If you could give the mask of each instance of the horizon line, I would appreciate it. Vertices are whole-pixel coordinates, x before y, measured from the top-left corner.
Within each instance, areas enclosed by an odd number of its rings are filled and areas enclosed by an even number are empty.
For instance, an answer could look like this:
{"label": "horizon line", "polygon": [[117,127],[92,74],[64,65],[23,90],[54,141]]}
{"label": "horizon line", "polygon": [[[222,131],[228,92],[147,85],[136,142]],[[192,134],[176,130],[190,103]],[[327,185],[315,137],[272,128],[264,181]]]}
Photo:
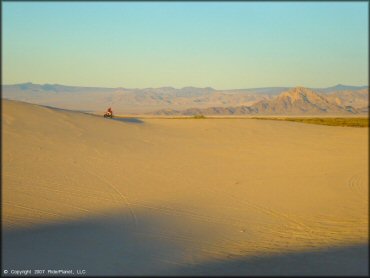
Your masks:
{"label": "horizon line", "polygon": [[3,84],[1,86],[11,86],[31,84],[34,85],[42,85],[40,86],[49,85],[56,86],[56,85],[68,87],[72,87],[93,88],[116,89],[142,90],[146,89],[150,89],[171,88],[177,90],[188,88],[207,89],[211,89],[217,91],[241,90],[263,89],[274,88],[295,88],[300,87],[312,89],[323,89],[336,87],[340,86],[359,87],[369,87],[369,85],[351,85],[339,83],[331,86],[323,87],[312,87],[300,85],[288,86],[276,86],[260,87],[244,88],[222,89],[217,89],[211,86],[201,87],[191,86],[191,85],[180,88],[181,87],[175,88],[177,87],[167,85],[167,86],[154,87],[134,88],[129,88],[120,86],[116,87],[91,86],[79,85],[69,85],[57,83],[41,83],[25,82],[21,82],[23,83]]}

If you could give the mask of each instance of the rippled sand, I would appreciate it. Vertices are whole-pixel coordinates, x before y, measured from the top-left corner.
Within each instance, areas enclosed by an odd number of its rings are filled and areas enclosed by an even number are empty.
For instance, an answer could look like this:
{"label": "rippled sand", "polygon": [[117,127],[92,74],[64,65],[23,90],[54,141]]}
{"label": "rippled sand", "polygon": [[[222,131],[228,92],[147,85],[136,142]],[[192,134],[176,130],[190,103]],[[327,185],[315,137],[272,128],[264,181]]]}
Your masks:
{"label": "rippled sand", "polygon": [[126,121],[117,121],[80,113],[57,110],[19,102],[3,100],[2,124],[3,138],[3,192],[3,268],[45,268],[86,269],[89,275],[202,274],[279,275],[298,274],[366,274],[368,253],[368,128],[335,127],[276,121],[245,119],[141,119]]}

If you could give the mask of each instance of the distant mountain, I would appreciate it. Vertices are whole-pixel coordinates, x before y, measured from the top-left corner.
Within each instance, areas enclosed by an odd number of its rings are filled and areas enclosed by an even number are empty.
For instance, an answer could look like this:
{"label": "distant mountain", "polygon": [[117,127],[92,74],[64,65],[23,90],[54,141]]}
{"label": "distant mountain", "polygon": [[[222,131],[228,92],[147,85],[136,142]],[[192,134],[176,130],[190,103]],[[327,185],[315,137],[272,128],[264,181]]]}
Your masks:
{"label": "distant mountain", "polygon": [[102,91],[106,92],[110,92],[116,90],[112,88],[89,87],[69,86],[57,84],[36,84],[29,82],[28,83],[24,83],[12,85],[2,85],[3,89],[5,92],[12,91],[13,93],[22,91],[27,92],[56,92],[54,93],[61,92],[63,93],[68,92],[102,92]]}
{"label": "distant mountain", "polygon": [[202,108],[191,108],[183,110],[165,109],[153,112],[146,113],[151,115],[172,116],[181,116],[204,115],[241,115],[256,114],[257,112],[253,107],[247,106],[238,106],[234,107],[211,107],[200,109]]}
{"label": "distant mountain", "polygon": [[366,89],[368,89],[368,86],[354,86],[338,84],[334,86],[326,88],[312,88],[312,90],[323,93],[329,93],[341,91],[356,91]]}
{"label": "distant mountain", "polygon": [[264,94],[272,96],[280,94],[280,93],[290,89],[292,87],[266,87],[262,88],[240,89],[228,90],[222,91],[226,93],[231,92],[244,93],[248,94],[252,93],[257,94]]}
{"label": "distant mountain", "polygon": [[56,84],[44,84],[22,83],[24,84],[6,85],[2,86],[3,98],[68,109],[101,112],[110,105],[116,113],[140,113],[162,109],[181,109],[193,107],[200,108],[204,108],[210,106],[222,106],[249,105],[258,101],[271,98],[270,94],[262,94],[240,90],[227,90],[221,91],[208,87],[204,88],[186,87],[178,89],[171,87],[149,88],[140,89],[114,88],[81,87],[73,86],[67,86]]}
{"label": "distant mountain", "polygon": [[341,106],[352,106],[356,108],[358,108],[365,107],[369,105],[369,95],[368,88],[364,89],[356,90],[345,90],[337,91],[325,94],[325,96],[328,100]]}
{"label": "distant mountain", "polygon": [[177,110],[160,110],[152,113],[156,115],[195,115],[199,114],[208,115],[247,115],[251,114],[268,115],[308,115],[331,114],[353,114],[366,113],[366,108],[357,109],[350,105],[345,105],[348,103],[335,103],[323,95],[303,87],[297,87],[284,92],[272,99],[259,101],[249,106],[223,107],[210,107],[202,109],[198,108],[194,108],[186,109],[181,111]]}
{"label": "distant mountain", "polygon": [[[140,89],[134,88],[113,88],[68,86],[57,84],[44,84],[22,83],[23,84],[2,85],[2,97],[9,99],[73,110],[103,112],[108,106],[112,107],[114,112],[120,114],[144,113],[161,110],[166,111],[162,113],[179,113],[189,108],[188,114],[194,109],[206,109],[208,113],[220,114],[225,113],[257,113],[273,113],[273,111],[283,111],[289,107],[287,97],[278,100],[282,103],[271,102],[281,94],[292,89],[288,87],[270,87],[245,89],[219,90],[209,87],[204,88],[186,87],[178,89],[171,87],[149,88]],[[362,111],[368,106],[368,86],[352,86],[338,85],[328,88],[322,88],[313,90],[326,98],[330,102],[342,107],[351,106]],[[301,109],[309,109],[307,103],[302,102]],[[297,103],[290,110],[295,111]]]}
{"label": "distant mountain", "polygon": [[281,94],[274,99],[270,101],[261,101],[251,106],[260,114],[316,114],[331,113],[335,114],[342,113],[350,113],[355,111],[351,108],[346,109],[346,108],[337,104],[331,102],[323,96],[309,89],[302,87],[297,87]]}

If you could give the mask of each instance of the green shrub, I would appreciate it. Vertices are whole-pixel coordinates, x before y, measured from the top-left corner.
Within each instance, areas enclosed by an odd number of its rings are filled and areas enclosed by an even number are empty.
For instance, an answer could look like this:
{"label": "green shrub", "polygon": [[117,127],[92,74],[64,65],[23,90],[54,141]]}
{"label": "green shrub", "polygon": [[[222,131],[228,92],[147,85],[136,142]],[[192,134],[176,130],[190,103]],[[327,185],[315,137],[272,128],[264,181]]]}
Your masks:
{"label": "green shrub", "polygon": [[200,114],[198,115],[194,115],[193,118],[196,119],[205,119],[206,117],[204,115]]}
{"label": "green shrub", "polygon": [[321,125],[338,126],[359,127],[369,127],[369,118],[361,117],[346,118],[344,117],[333,117],[331,118],[327,117],[323,118],[315,117],[310,118],[308,117],[301,118],[289,117],[283,118],[267,117],[263,118],[259,117],[254,117],[254,119],[276,120],[285,121],[302,122],[300,123],[317,124]]}

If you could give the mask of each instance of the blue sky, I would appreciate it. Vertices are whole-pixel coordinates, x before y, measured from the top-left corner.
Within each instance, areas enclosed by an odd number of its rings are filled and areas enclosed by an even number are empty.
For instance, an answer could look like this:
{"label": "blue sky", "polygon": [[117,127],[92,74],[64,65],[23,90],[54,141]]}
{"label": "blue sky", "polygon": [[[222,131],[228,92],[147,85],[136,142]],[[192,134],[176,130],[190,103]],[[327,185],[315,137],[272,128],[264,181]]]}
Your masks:
{"label": "blue sky", "polygon": [[189,86],[205,87],[209,86],[219,89],[246,88],[276,86],[291,86],[324,87],[337,84],[368,85],[368,2],[260,2],[138,2],[81,2],[77,3],[69,2],[3,2],[3,62],[3,83],[10,84],[25,82],[93,86],[138,88],[168,86],[180,87]]}

